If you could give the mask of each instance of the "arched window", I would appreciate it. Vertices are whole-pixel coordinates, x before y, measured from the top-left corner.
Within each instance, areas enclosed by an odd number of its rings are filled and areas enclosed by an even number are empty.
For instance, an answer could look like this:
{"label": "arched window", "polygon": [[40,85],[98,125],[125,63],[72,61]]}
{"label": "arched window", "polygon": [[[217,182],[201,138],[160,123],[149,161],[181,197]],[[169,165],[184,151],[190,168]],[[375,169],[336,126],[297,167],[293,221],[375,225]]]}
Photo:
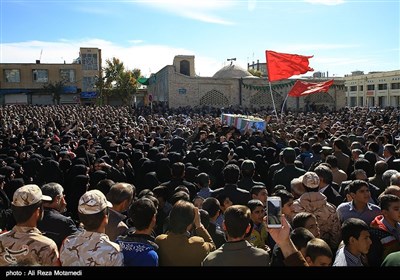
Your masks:
{"label": "arched window", "polygon": [[186,60],[182,60],[181,62],[180,60],[180,73],[184,75],[190,76],[190,62]]}
{"label": "arched window", "polygon": [[222,93],[216,90],[212,90],[208,92],[200,99],[200,105],[219,106],[228,106],[229,104],[228,98]]}

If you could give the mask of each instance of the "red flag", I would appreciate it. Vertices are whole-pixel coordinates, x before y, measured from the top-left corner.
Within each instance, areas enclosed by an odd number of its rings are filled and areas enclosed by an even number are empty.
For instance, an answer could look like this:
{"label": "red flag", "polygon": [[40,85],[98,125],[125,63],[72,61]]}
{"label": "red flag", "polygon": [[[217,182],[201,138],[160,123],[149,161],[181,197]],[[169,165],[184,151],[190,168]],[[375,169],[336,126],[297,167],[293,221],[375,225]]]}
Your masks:
{"label": "red flag", "polygon": [[295,54],[291,54],[281,53],[266,50],[266,58],[268,74],[269,80],[270,82],[288,78],[294,75],[304,74],[309,71],[313,71],[314,69],[309,67],[309,61],[308,59],[314,56],[303,56]]}
{"label": "red flag", "polygon": [[288,94],[288,96],[292,96],[296,97],[303,96],[315,93],[324,92],[328,92],[329,88],[333,83],[333,79],[325,82],[317,83],[313,83],[301,81],[297,80],[295,84],[291,90]]}

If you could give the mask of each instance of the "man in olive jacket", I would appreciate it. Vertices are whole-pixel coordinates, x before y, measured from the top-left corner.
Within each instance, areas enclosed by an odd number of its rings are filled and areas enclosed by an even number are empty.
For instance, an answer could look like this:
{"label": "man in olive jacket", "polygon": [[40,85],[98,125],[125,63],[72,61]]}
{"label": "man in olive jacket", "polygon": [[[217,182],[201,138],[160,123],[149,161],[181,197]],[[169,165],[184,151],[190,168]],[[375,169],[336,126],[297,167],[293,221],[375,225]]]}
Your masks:
{"label": "man in olive jacket", "polygon": [[[227,234],[227,242],[215,251],[210,253],[202,262],[202,266],[270,266],[270,261],[269,253],[262,249],[254,247],[245,239],[246,234],[251,230],[250,217],[250,211],[248,207],[240,205],[233,205],[225,210],[223,226]],[[286,266],[308,266],[301,253],[295,247],[289,237],[290,228],[284,216],[282,216],[282,227],[275,229],[269,229],[269,233],[280,247],[285,258],[284,262]]]}
{"label": "man in olive jacket", "polygon": [[[159,254],[159,266],[200,266],[202,261],[211,251],[215,250],[215,245],[211,237],[205,227],[201,224],[199,210],[190,202],[180,200],[175,203],[170,213],[170,231],[166,234],[162,234],[156,237],[155,241],[159,247],[158,256]],[[194,231],[196,236],[191,236],[190,231]]]}

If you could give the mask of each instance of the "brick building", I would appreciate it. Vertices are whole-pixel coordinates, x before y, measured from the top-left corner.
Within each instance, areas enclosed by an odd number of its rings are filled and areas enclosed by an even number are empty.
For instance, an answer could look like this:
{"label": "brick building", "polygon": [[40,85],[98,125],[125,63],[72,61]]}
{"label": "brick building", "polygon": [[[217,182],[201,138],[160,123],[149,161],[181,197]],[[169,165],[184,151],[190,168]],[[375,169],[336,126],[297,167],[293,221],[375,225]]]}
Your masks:
{"label": "brick building", "polygon": [[71,63],[55,64],[42,64],[39,59],[34,63],[0,63],[1,72],[0,81],[0,104],[20,104],[47,105],[54,104],[53,95],[44,88],[50,83],[54,84],[58,82],[62,81],[64,86],[60,95],[60,104],[94,104],[98,94],[95,87],[95,83],[101,72],[102,66],[101,50],[97,48],[80,48],[79,57]]}

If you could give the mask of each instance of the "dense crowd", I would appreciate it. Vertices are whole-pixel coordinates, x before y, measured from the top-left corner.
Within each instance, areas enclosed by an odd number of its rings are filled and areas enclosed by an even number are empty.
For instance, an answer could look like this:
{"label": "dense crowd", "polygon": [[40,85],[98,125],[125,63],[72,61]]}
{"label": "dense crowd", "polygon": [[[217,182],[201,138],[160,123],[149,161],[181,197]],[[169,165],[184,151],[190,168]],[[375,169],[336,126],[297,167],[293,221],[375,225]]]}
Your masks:
{"label": "dense crowd", "polygon": [[[400,132],[399,128],[400,112],[397,108],[373,109],[359,107],[328,111],[311,107],[305,112],[284,112],[278,115],[270,108],[245,108],[238,106],[215,108],[207,106],[170,109],[160,103],[150,107],[77,106],[73,105],[51,106],[8,105],[0,107],[0,231],[0,265],[131,266],[375,266],[400,264],[400,161]],[[240,129],[222,122],[221,113],[251,115],[264,119],[266,130]],[[281,227],[267,228],[273,217],[266,214],[269,196],[280,196],[283,215],[277,214]]]}

